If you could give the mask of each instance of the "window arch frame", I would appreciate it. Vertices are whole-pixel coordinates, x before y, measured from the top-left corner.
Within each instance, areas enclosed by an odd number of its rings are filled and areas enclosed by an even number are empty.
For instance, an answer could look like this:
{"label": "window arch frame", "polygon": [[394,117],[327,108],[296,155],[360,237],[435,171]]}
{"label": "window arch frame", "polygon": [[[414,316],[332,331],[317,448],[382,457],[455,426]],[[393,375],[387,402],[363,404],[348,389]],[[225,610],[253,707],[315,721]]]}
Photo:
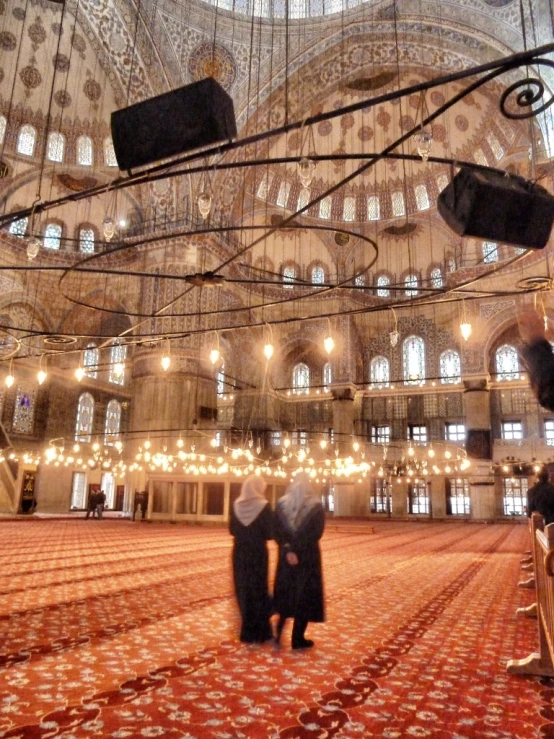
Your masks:
{"label": "window arch frame", "polygon": [[[94,254],[96,245],[98,239],[97,232],[95,227],[88,223],[82,223],[78,225],[77,232],[77,238],[78,250],[80,254]],[[84,240],[83,237],[83,232],[89,231],[92,235],[92,249],[83,249],[82,246]]]}
{"label": "window arch frame", "polygon": [[376,289],[377,296],[382,298],[389,297],[391,292],[390,287],[391,281],[390,276],[384,273],[377,276],[376,284],[377,290]]}
{"label": "window arch frame", "polygon": [[[16,153],[25,156],[32,157],[35,155],[37,143],[37,130],[32,124],[24,124],[19,128],[16,143]],[[28,140],[29,144],[24,143]]]}
{"label": "window arch frame", "polygon": [[93,379],[96,379],[98,375],[99,353],[98,347],[93,343],[89,343],[83,352],[83,369],[84,375]]}
{"label": "window arch frame", "polygon": [[[521,364],[519,359],[519,355],[516,349],[513,345],[506,342],[496,348],[494,355],[494,365],[496,373],[496,377],[497,381],[510,381],[519,380],[521,375]],[[514,365],[515,369],[502,370],[499,360],[502,355],[511,357],[514,361]]]}
{"label": "window arch frame", "polygon": [[[457,384],[461,383],[461,357],[459,352],[452,348],[448,348],[439,354],[439,368],[440,384]],[[446,364],[449,360],[453,361],[455,372],[448,374],[442,371],[446,366]]]}
{"label": "window arch frame", "polygon": [[[90,167],[94,166],[94,145],[92,137],[87,134],[82,134],[77,138],[76,145],[76,161],[77,165]],[[85,143],[88,151],[84,152]]]}
{"label": "window arch frame", "polygon": [[376,355],[371,359],[369,367],[369,379],[371,388],[386,388],[390,387],[390,361],[385,355]]}
{"label": "window arch frame", "polygon": [[[426,361],[425,342],[422,337],[415,335],[411,335],[405,338],[402,345],[402,364],[403,384],[409,386],[425,385],[426,375]],[[418,365],[418,373],[411,373],[414,362]],[[417,351],[419,355],[414,361],[413,357],[413,351]]]}
{"label": "window arch frame", "polygon": [[[48,134],[47,143],[47,160],[56,163],[63,163],[66,149],[66,138],[63,133],[56,131],[52,131]],[[51,156],[53,151],[55,155],[59,150],[60,153],[56,156]]]}
{"label": "window arch frame", "polygon": [[[79,443],[90,443],[92,439],[94,421],[95,401],[91,393],[85,391],[79,396],[75,422],[75,441]],[[90,414],[90,418],[86,417]]]}
{"label": "window arch frame", "polygon": [[56,220],[52,220],[47,223],[43,232],[43,244],[44,248],[54,251],[59,251],[61,250],[63,234],[63,224]]}
{"label": "window arch frame", "polygon": [[[312,266],[310,273],[311,285],[320,285],[325,283],[325,270],[323,266],[318,264]],[[314,279],[314,275],[316,272],[320,275],[321,279]]]}
{"label": "window arch frame", "polygon": [[292,369],[292,393],[296,395],[309,394],[310,390],[310,367],[304,362],[297,362]]}
{"label": "window arch frame", "polygon": [[120,402],[117,399],[111,398],[106,407],[106,411],[104,431],[104,444],[111,446],[120,440],[122,407]]}

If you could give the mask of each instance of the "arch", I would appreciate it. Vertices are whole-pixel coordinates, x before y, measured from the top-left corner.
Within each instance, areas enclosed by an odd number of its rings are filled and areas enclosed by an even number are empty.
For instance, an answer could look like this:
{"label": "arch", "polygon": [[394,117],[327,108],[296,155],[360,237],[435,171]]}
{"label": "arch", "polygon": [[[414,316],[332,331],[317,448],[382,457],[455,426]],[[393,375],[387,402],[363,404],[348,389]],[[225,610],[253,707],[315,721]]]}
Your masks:
{"label": "arch", "polygon": [[84,254],[92,254],[95,250],[95,232],[94,228],[86,224],[83,224],[79,227],[78,236],[79,251]]}
{"label": "arch", "polygon": [[17,140],[16,149],[17,153],[27,156],[33,156],[35,152],[36,140],[37,135],[36,130],[31,124],[23,124],[19,130]]}
{"label": "arch", "polygon": [[104,139],[104,162],[106,166],[111,167],[117,167],[118,165],[116,157],[112,138],[109,136]]}
{"label": "arch", "polygon": [[47,159],[53,162],[62,163],[64,158],[65,148],[65,137],[62,133],[53,131],[49,134],[47,142]]}
{"label": "arch", "polygon": [[325,272],[324,268],[320,265],[315,265],[311,271],[311,280],[312,284],[323,284],[325,281]]}
{"label": "arch", "polygon": [[76,149],[77,153],[77,164],[84,166],[92,166],[94,162],[93,142],[91,137],[87,135],[82,135],[78,137]]}
{"label": "arch", "polygon": [[99,351],[94,343],[89,343],[83,353],[83,369],[85,375],[92,378],[96,378],[98,373]]}
{"label": "arch", "polygon": [[372,388],[382,388],[390,386],[390,362],[385,356],[380,355],[373,358],[370,363],[370,383]]}
{"label": "arch", "polygon": [[61,245],[62,231],[62,226],[58,223],[51,222],[47,224],[44,231],[43,242],[43,246],[48,249],[59,250]]}
{"label": "arch", "polygon": [[94,399],[90,393],[86,392],[80,395],[77,408],[75,432],[75,440],[79,442],[84,442],[89,443],[92,437],[92,433],[94,416],[94,408],[95,404]]}
{"label": "arch", "polygon": [[109,382],[120,385],[124,385],[125,381],[125,363],[127,352],[127,346],[116,339],[112,345],[110,351]]}
{"label": "arch", "polygon": [[507,381],[518,380],[520,377],[520,365],[518,352],[512,344],[503,344],[495,350],[495,359],[496,379],[502,381]]}
{"label": "arch", "polygon": [[424,384],[426,375],[425,366],[425,344],[423,338],[413,335],[408,337],[404,340],[402,349],[403,367],[403,377],[405,385],[419,385]]}
{"label": "arch", "polygon": [[461,382],[461,363],[460,354],[456,351],[452,349],[447,349],[440,354],[439,361],[439,371],[441,384],[456,384]]}
{"label": "arch", "polygon": [[115,399],[111,399],[108,403],[106,410],[104,441],[105,445],[113,445],[119,440],[121,421],[121,404]]}
{"label": "arch", "polygon": [[300,362],[293,366],[292,375],[292,392],[295,394],[305,394],[309,393],[310,383],[310,370],[307,364]]}

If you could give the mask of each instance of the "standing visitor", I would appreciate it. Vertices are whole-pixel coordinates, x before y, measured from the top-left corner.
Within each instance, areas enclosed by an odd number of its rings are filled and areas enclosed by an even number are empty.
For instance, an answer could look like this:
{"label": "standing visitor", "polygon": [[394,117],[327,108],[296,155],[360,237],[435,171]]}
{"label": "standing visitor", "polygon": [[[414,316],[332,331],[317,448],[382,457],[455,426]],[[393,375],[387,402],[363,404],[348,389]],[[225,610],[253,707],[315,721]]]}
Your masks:
{"label": "standing visitor", "polygon": [[91,490],[89,494],[87,506],[87,510],[85,518],[88,519],[92,512],[92,518],[94,518],[96,513],[97,507],[97,493]]}
{"label": "standing visitor", "polygon": [[292,649],[311,648],[315,642],[304,637],[308,622],[324,622],[324,600],[321,559],[319,541],[323,533],[325,521],[324,509],[320,501],[313,493],[309,475],[301,471],[296,476],[284,495],[277,503],[275,521],[275,538],[279,546],[279,555],[274,594],[274,607],[279,616],[275,642],[280,643],[281,635],[287,618],[293,617]]}
{"label": "standing visitor", "polygon": [[272,638],[270,619],[272,609],[271,598],[268,591],[268,555],[266,541],[272,538],[272,524],[273,514],[264,495],[266,484],[261,477],[254,475],[247,478],[242,485],[240,496],[233,503],[230,520],[230,532],[234,539],[232,559],[235,590],[242,621],[240,635],[241,642],[250,643],[261,643]]}
{"label": "standing visitor", "polygon": [[537,475],[537,483],[528,490],[528,496],[527,514],[530,518],[534,510],[538,512],[545,518],[545,526],[554,522],[554,487],[549,481],[549,473],[546,468],[542,468]]}
{"label": "standing visitor", "polygon": [[103,512],[106,500],[105,492],[102,490],[97,494],[96,505],[96,509],[99,519],[103,519]]}

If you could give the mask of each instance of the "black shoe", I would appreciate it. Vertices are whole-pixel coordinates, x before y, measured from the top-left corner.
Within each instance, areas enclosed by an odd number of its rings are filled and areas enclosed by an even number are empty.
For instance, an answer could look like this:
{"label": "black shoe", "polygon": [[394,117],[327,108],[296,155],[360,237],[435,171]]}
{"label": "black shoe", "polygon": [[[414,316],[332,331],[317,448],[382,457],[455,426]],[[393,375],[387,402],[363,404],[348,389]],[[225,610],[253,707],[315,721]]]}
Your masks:
{"label": "black shoe", "polygon": [[314,646],[314,641],[312,640],[307,639],[303,639],[292,643],[292,649],[305,649],[310,648]]}

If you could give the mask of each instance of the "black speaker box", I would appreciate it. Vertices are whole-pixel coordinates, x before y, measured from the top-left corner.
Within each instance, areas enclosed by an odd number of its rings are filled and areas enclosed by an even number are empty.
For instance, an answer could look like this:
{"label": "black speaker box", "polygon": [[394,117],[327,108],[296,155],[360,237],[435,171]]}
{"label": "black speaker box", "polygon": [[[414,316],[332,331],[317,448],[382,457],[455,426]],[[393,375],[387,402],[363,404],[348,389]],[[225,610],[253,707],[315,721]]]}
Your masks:
{"label": "black speaker box", "polygon": [[182,153],[230,139],[237,134],[233,102],[225,90],[212,78],[202,80],[114,112],[111,116],[111,131],[117,163],[120,169],[127,170]]}
{"label": "black speaker box", "polygon": [[445,222],[457,235],[478,237],[487,240],[536,249],[543,249],[548,241],[554,219],[554,198],[543,188],[518,176],[462,167],[438,198],[438,209]]}

